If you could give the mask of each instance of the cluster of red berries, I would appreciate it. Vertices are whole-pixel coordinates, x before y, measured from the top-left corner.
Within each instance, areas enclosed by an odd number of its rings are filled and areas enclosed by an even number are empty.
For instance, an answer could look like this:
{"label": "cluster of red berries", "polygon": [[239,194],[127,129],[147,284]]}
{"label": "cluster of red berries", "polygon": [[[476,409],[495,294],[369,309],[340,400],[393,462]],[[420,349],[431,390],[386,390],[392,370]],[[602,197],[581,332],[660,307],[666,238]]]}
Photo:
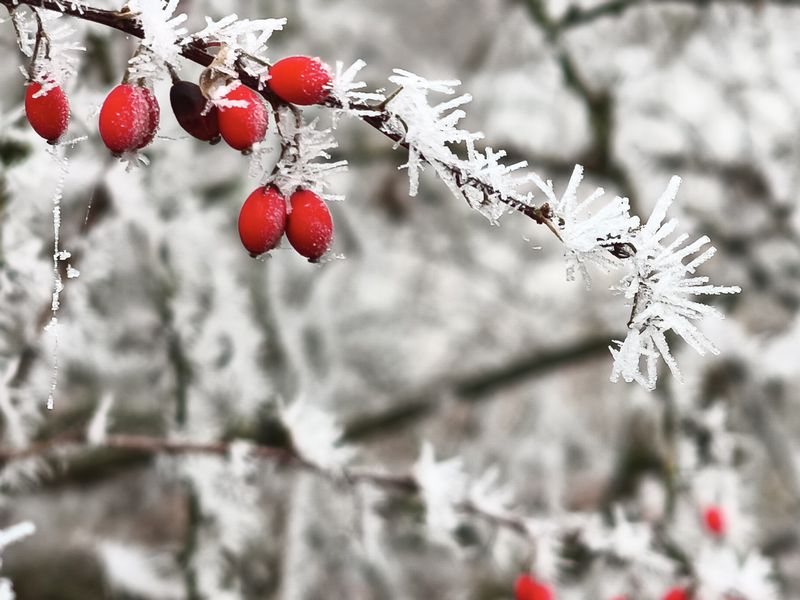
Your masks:
{"label": "cluster of red berries", "polygon": [[290,243],[298,253],[314,262],[320,259],[328,250],[333,234],[333,225],[330,213],[324,201],[313,192],[306,190],[298,190],[289,198],[289,211],[284,197],[274,185],[256,189],[250,194],[241,209],[238,222],[239,233],[242,243],[252,256],[256,257],[275,248],[285,233]]}
{"label": "cluster of red berries", "polygon": [[[514,588],[515,592],[515,600],[556,600],[556,596],[551,587],[540,581],[528,574],[523,574],[517,577]],[[671,589],[664,595],[663,600],[690,600],[691,596],[687,589],[680,587],[676,587]],[[612,600],[629,600],[624,596],[616,596]]]}
{"label": "cluster of red berries", "polygon": [[[239,217],[238,225],[241,242],[254,257],[275,248],[285,233],[293,248],[313,262],[328,252],[334,227],[326,204],[312,191],[300,190],[292,195],[288,202],[274,186],[269,186],[255,190],[243,204]],[[248,154],[254,145],[264,139],[267,132],[269,116],[267,107],[259,94],[243,84],[227,86],[228,90],[216,105],[208,99],[199,85],[174,77],[170,95],[171,106],[178,122],[185,131],[197,139],[215,144],[222,139],[231,147]],[[114,155],[141,150],[153,141],[159,125],[160,107],[153,92],[141,81],[119,84],[106,97],[99,115],[99,132],[104,143]],[[319,60],[301,56],[282,59],[270,68],[269,88],[282,101],[298,105],[309,105],[323,103],[329,94],[330,74]],[[55,144],[66,132],[69,120],[69,103],[63,89],[55,85],[43,94],[41,83],[31,82],[28,86],[25,105],[27,118],[34,130],[51,144]]]}

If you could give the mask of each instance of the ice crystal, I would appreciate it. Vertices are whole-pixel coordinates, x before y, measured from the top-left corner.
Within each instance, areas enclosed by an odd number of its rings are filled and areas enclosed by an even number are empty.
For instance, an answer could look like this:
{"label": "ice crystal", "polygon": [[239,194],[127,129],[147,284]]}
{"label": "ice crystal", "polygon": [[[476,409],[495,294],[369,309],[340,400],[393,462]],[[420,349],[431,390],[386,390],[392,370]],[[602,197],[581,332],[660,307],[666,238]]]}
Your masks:
{"label": "ice crystal", "polygon": [[54,237],[52,261],[53,265],[53,288],[51,296],[51,319],[46,328],[53,335],[53,367],[50,391],[47,401],[47,409],[54,409],[54,398],[57,384],[58,362],[58,313],[60,306],[60,295],[64,288],[59,265],[63,256],[69,257],[69,254],[60,249],[61,211],[61,202],[63,195],[63,191],[69,167],[68,159],[55,147],[51,146],[48,150],[60,171],[60,176],[52,200],[53,227]]}
{"label": "ice crystal", "polygon": [[460,523],[457,508],[466,498],[468,489],[468,480],[463,468],[463,463],[460,457],[437,462],[433,446],[427,442],[422,446],[421,455],[413,467],[413,475],[420,488],[420,492],[426,508],[426,523],[431,536],[441,542],[448,544],[452,543],[452,533]]}
{"label": "ice crystal", "polygon": [[304,399],[300,399],[294,402],[282,411],[282,420],[291,433],[293,443],[303,459],[323,469],[336,472],[344,468],[352,459],[355,453],[352,448],[342,443],[343,431],[340,425],[332,415]]}
{"label": "ice crystal", "polygon": [[248,74],[261,80],[267,72],[268,68],[265,56],[267,43],[275,31],[281,30],[286,23],[286,18],[256,20],[240,19],[234,13],[216,21],[206,16],[206,28],[185,38],[181,43],[185,45],[194,42],[222,45],[222,60],[214,67],[233,76],[237,76],[234,66],[237,61]]}
{"label": "ice crystal", "polygon": [[380,116],[381,112],[370,107],[367,103],[372,102],[382,103],[385,99],[384,94],[375,92],[366,92],[360,91],[368,86],[365,82],[355,80],[360,71],[366,66],[365,62],[359,59],[345,70],[343,62],[337,61],[335,69],[330,85],[330,96],[339,103],[340,107],[334,110],[334,127],[340,114],[344,113],[356,117]]}
{"label": "ice crystal", "polygon": [[106,440],[108,428],[110,423],[109,415],[114,402],[114,396],[111,394],[105,394],[101,399],[87,429],[87,441],[93,445],[102,445]]}
{"label": "ice crystal", "polygon": [[[276,165],[268,175],[262,177],[262,183],[276,185],[287,198],[299,188],[311,190],[329,200],[340,200],[340,196],[324,194],[329,185],[328,178],[332,175],[346,170],[347,161],[343,160],[331,162],[330,150],[335,149],[338,145],[330,129],[317,129],[318,119],[307,124],[302,121],[302,115],[284,107],[278,114],[278,129],[281,139],[281,155]],[[254,169],[263,173],[266,156],[264,150],[254,153]]]}
{"label": "ice crystal", "polygon": [[533,206],[533,193],[520,191],[523,186],[532,180],[532,174],[517,176],[511,175],[529,165],[525,160],[509,165],[499,162],[508,155],[505,150],[495,151],[489,146],[482,152],[476,149],[473,140],[467,141],[468,161],[461,169],[466,175],[466,180],[470,180],[478,184],[460,189],[470,205],[493,223],[497,222],[501,216],[509,210],[509,204],[502,201],[509,201],[515,207]]}
{"label": "ice crystal", "polygon": [[179,43],[187,33],[187,29],[182,26],[188,18],[186,14],[174,14],[179,4],[178,0],[169,0],[165,3],[161,0],[130,0],[127,5],[131,12],[136,14],[144,33],[140,51],[129,60],[130,73],[132,77],[143,77],[152,78],[167,74],[167,65],[173,66],[177,64],[180,51]]}
{"label": "ice crystal", "polygon": [[629,382],[635,381],[649,389],[654,388],[657,380],[657,363],[660,355],[676,378],[681,379],[681,374],[667,344],[666,333],[672,329],[701,355],[718,353],[716,346],[698,328],[692,321],[698,321],[707,316],[723,317],[720,311],[692,299],[698,296],[740,293],[741,289],[736,286],[719,286],[710,284],[708,276],[695,276],[696,269],[714,256],[716,250],[713,246],[705,248],[711,239],[704,235],[694,242],[686,245],[689,234],[681,234],[670,243],[664,242],[677,228],[676,218],[665,222],[667,211],[674,200],[681,181],[674,176],[658,201],[647,223],[637,231],[631,242],[636,251],[629,261],[632,271],[622,280],[619,290],[633,303],[632,314],[625,340],[616,342],[617,348],[610,348],[615,361],[610,380],[617,381],[620,377]]}
{"label": "ice crystal", "polygon": [[607,272],[613,268],[621,266],[623,261],[610,252],[612,245],[624,246],[632,241],[632,231],[639,226],[639,218],[629,214],[630,208],[628,199],[619,197],[593,211],[605,192],[600,186],[583,200],[578,199],[578,189],[583,178],[583,167],[576,164],[566,189],[561,197],[557,198],[551,181],[545,182],[535,175],[534,181],[539,189],[544,193],[550,205],[560,235],[563,241],[569,280],[574,279],[575,270],[580,271],[587,283],[590,278],[587,266],[593,265]]}
{"label": "ice crystal", "polygon": [[[23,54],[34,62],[29,76],[43,87],[38,93],[43,95],[56,86],[63,86],[69,78],[77,72],[79,61],[77,53],[85,51],[85,47],[73,40],[75,29],[59,12],[32,9],[28,10],[18,6],[12,13],[12,21],[16,29],[18,45]],[[37,50],[37,34],[39,30],[39,23],[41,23],[42,33]],[[34,57],[35,51],[39,54]]]}
{"label": "ice crystal", "polygon": [[[454,96],[460,82],[456,80],[432,81],[403,70],[396,69],[390,81],[399,87],[397,91],[389,95],[385,103],[389,118],[386,128],[408,148],[409,160],[403,167],[409,170],[409,194],[414,197],[418,193],[420,175],[426,163],[431,165],[439,177],[456,197],[463,198],[474,208],[494,223],[511,208],[522,209],[533,206],[533,194],[523,189],[534,179],[531,174],[515,175],[529,165],[524,160],[507,166],[500,161],[508,155],[504,150],[496,151],[489,147],[482,151],[476,149],[476,142],[483,139],[483,133],[466,131],[457,126],[466,115],[462,107],[472,101],[470,94],[463,94],[441,103],[431,104],[429,98],[432,93]],[[460,155],[454,149],[460,146],[463,150]]]}
{"label": "ice crystal", "polygon": [[395,69],[390,81],[401,88],[387,104],[390,120],[388,125],[392,131],[397,132],[408,147],[409,156],[408,161],[403,167],[409,170],[409,193],[412,197],[417,195],[419,187],[419,178],[426,162],[430,164],[441,178],[456,195],[460,195],[460,186],[453,175],[452,166],[461,164],[460,160],[449,145],[476,141],[484,136],[480,133],[472,133],[459,129],[456,124],[467,115],[459,107],[470,102],[473,98],[467,93],[447,101],[432,106],[428,100],[431,91],[452,96],[461,81],[453,80],[431,81],[404,70]]}

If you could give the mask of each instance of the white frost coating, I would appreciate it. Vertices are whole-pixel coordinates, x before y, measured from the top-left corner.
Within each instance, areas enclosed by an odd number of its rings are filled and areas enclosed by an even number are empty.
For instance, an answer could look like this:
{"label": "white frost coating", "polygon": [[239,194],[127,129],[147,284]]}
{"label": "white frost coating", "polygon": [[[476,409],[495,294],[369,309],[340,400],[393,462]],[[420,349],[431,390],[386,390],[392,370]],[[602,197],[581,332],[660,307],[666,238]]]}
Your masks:
{"label": "white frost coating", "polygon": [[[336,126],[339,116],[345,114],[356,117],[379,116],[381,111],[362,108],[365,103],[372,102],[381,103],[386,99],[383,93],[358,91],[368,86],[365,82],[355,80],[360,71],[366,66],[365,62],[359,59],[345,70],[343,62],[337,61],[335,69],[330,85],[330,95],[341,104],[342,108],[334,110],[333,117],[333,126]],[[353,105],[362,106],[360,108]]]}
{"label": "white frost coating", "polygon": [[281,417],[283,422],[290,431],[294,445],[304,459],[323,469],[336,472],[342,469],[350,463],[355,454],[355,449],[342,444],[343,431],[340,425],[332,415],[304,399],[299,399],[281,411]]}
{"label": "white frost coating", "polygon": [[701,598],[719,598],[740,597],[750,600],[778,600],[780,596],[773,580],[773,567],[769,560],[757,552],[753,552],[740,559],[732,548],[706,545],[694,562],[694,566],[698,583],[697,595]]}
{"label": "white frost coating", "polygon": [[[286,18],[274,19],[261,19],[257,20],[239,19],[234,13],[216,21],[206,16],[206,27],[202,30],[183,39],[181,44],[185,45],[195,41],[224,44],[226,51],[223,64],[215,65],[217,69],[232,76],[237,76],[233,64],[239,59],[244,59],[239,63],[249,75],[263,80],[266,76],[268,69],[265,56],[268,42],[274,32],[282,29],[286,22]],[[251,60],[257,56],[258,60]]]}
{"label": "white frost coating", "polygon": [[211,103],[219,108],[248,108],[249,102],[243,99],[237,100],[227,99],[229,93],[239,88],[243,84],[237,79],[227,83],[215,83],[209,90],[209,99]]}
{"label": "white frost coating", "polygon": [[[36,530],[35,525],[29,521],[25,521],[9,527],[0,531],[0,554],[8,546],[34,534]],[[11,581],[6,578],[0,578],[0,600],[14,600],[15,598]]]}
{"label": "white frost coating", "polygon": [[587,265],[593,265],[606,272],[622,265],[622,261],[609,252],[609,243],[625,244],[632,242],[633,232],[639,225],[639,218],[629,214],[630,206],[627,198],[618,197],[593,212],[595,206],[605,193],[603,189],[599,187],[583,200],[578,200],[578,189],[583,178],[583,166],[576,165],[566,189],[561,197],[557,198],[551,181],[545,182],[535,175],[534,182],[544,194],[550,204],[559,233],[564,243],[568,279],[574,279],[575,270],[580,271],[587,285],[590,281]]}
{"label": "white frost coating", "polygon": [[179,599],[185,596],[184,585],[179,575],[171,564],[168,556],[154,556],[151,549],[110,541],[99,542],[97,552],[108,581],[112,583],[114,589],[145,598],[158,598],[166,600]]}
{"label": "white frost coating", "polygon": [[386,104],[391,117],[388,125],[392,131],[400,133],[409,150],[408,162],[402,167],[409,170],[409,194],[416,197],[419,187],[419,176],[426,162],[432,166],[440,177],[456,195],[460,195],[459,187],[447,165],[458,165],[462,162],[448,145],[483,139],[483,134],[464,131],[457,127],[458,122],[465,117],[467,113],[457,108],[472,101],[470,94],[464,94],[446,102],[431,106],[427,100],[431,91],[452,96],[460,82],[455,80],[430,81],[404,70],[395,69],[390,81],[402,89]]}
{"label": "white frost coating", "polygon": [[107,393],[102,397],[98,406],[89,424],[87,431],[87,441],[92,445],[102,445],[105,441],[107,436],[108,428],[110,424],[109,415],[114,402],[114,398],[113,394]]}
{"label": "white frost coating", "polygon": [[53,196],[53,223],[54,239],[53,262],[53,289],[51,303],[52,318],[44,329],[52,333],[53,345],[53,367],[50,390],[47,401],[47,408],[51,411],[54,407],[54,397],[57,385],[58,363],[58,321],[57,314],[60,307],[60,294],[63,290],[63,283],[60,272],[59,263],[62,259],[61,257],[69,258],[70,253],[59,250],[61,221],[61,201],[66,178],[68,173],[69,161],[55,146],[49,146],[48,151],[60,170],[60,174],[56,189]]}
{"label": "white frost coating", "polygon": [[8,546],[32,535],[35,533],[36,529],[35,525],[29,521],[25,521],[2,530],[0,530],[0,552]]}
{"label": "white frost coating", "polygon": [[702,356],[708,352],[718,354],[717,348],[692,322],[710,316],[722,318],[723,314],[711,307],[694,300],[696,296],[740,293],[741,289],[736,286],[717,286],[709,283],[709,277],[693,276],[697,268],[711,258],[716,252],[715,247],[704,248],[711,241],[705,235],[692,243],[684,245],[689,236],[683,233],[667,245],[665,241],[677,228],[677,219],[664,222],[668,209],[674,200],[680,184],[679,177],[673,177],[657,203],[646,225],[636,232],[631,241],[637,252],[627,261],[632,271],[623,278],[618,288],[633,304],[632,316],[625,340],[616,342],[618,348],[611,348],[614,363],[611,378],[614,382],[621,378],[628,382],[636,381],[648,389],[654,389],[657,379],[657,364],[659,355],[664,360],[676,378],[681,379],[681,374],[667,344],[665,333],[672,329]]}
{"label": "white frost coating", "polygon": [[330,201],[343,199],[343,197],[324,193],[329,187],[329,177],[347,170],[347,160],[331,162],[329,151],[339,147],[330,129],[317,129],[318,119],[307,124],[302,122],[302,115],[296,116],[291,109],[284,108],[278,112],[278,131],[281,138],[282,150],[280,158],[275,166],[270,172],[266,173],[266,165],[275,160],[270,155],[270,148],[265,147],[254,152],[251,164],[251,174],[257,176],[263,185],[271,184],[276,186],[286,198],[298,189],[310,190]]}
{"label": "white frost coating", "polygon": [[600,552],[645,569],[651,574],[672,575],[674,571],[674,565],[668,558],[654,549],[653,540],[653,531],[651,525],[645,522],[635,522],[628,520],[622,510],[618,507],[614,509],[613,525],[606,525],[603,517],[594,514],[581,531],[581,539],[587,547],[596,552]]}
{"label": "white frost coating", "polygon": [[513,501],[513,491],[509,486],[501,484],[500,470],[496,466],[486,470],[483,475],[470,484],[468,494],[469,502],[482,512],[497,515],[501,515],[509,511]]}
{"label": "white frost coating", "polygon": [[509,165],[504,165],[500,161],[508,155],[505,150],[494,151],[491,147],[487,147],[483,152],[477,151],[472,140],[467,140],[468,162],[461,168],[469,177],[490,187],[495,191],[497,195],[491,197],[473,187],[463,188],[462,192],[467,199],[470,206],[485,216],[491,223],[496,224],[500,217],[509,211],[509,205],[499,200],[512,200],[516,205],[533,206],[533,195],[529,192],[522,192],[521,188],[533,179],[531,175],[516,176],[512,174],[528,166],[527,161],[522,161]]}
{"label": "white frost coating", "polygon": [[412,470],[413,475],[420,488],[420,493],[426,507],[426,524],[431,537],[436,540],[448,544],[453,544],[452,535],[460,521],[456,507],[467,499],[468,482],[461,457],[456,457],[448,460],[437,462],[432,444],[424,442],[420,456]]}
{"label": "white frost coating", "polygon": [[[43,85],[37,96],[44,95],[51,89],[57,86],[63,86],[70,77],[76,74],[79,64],[79,59],[76,53],[85,51],[85,47],[71,40],[75,31],[68,19],[64,19],[60,12],[42,10],[38,12],[48,40],[40,42],[39,56],[32,74],[34,79]],[[38,25],[33,9],[19,7],[11,14],[18,35],[17,42],[22,54],[32,59],[35,48]],[[44,45],[49,42],[49,53]]]}
{"label": "white frost coating", "polygon": [[[385,127],[408,146],[409,160],[402,168],[408,168],[411,196],[416,196],[419,185],[419,174],[428,163],[456,197],[466,199],[470,206],[494,223],[511,207],[518,208],[533,206],[533,195],[522,188],[534,180],[532,175],[516,175],[517,171],[527,167],[527,162],[522,161],[506,166],[499,161],[507,156],[504,150],[494,151],[491,147],[479,152],[474,142],[483,139],[483,133],[463,130],[456,125],[467,115],[461,107],[471,102],[472,98],[468,93],[432,106],[428,99],[431,93],[454,95],[458,80],[430,81],[412,73],[397,69],[389,80],[400,88],[384,101],[390,118]],[[462,159],[452,149],[462,143],[467,158]]]}
{"label": "white frost coating", "polygon": [[161,0],[129,0],[128,6],[132,13],[136,14],[144,32],[144,37],[142,41],[142,50],[129,60],[129,64],[131,76],[138,77],[155,78],[168,75],[167,65],[177,66],[180,49],[179,41],[189,32],[182,26],[188,18],[186,14],[173,15],[179,4],[178,0],[169,0],[165,3]]}

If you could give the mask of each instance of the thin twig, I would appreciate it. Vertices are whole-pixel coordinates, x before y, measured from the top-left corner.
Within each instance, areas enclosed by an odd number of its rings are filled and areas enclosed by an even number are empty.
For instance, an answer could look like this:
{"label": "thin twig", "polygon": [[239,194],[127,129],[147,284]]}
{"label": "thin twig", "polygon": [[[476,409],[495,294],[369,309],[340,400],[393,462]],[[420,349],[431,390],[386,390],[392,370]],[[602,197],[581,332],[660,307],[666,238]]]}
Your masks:
{"label": "thin twig", "polygon": [[[23,449],[0,449],[0,467],[16,462],[34,459],[46,459],[72,453],[109,450],[134,452],[153,456],[162,455],[178,456],[203,455],[224,458],[230,455],[235,442],[201,442],[136,435],[108,435],[100,445],[91,445],[84,441],[80,435],[75,434],[33,444]],[[412,474],[392,474],[379,469],[363,467],[353,467],[337,472],[328,471],[303,458],[298,452],[290,448],[254,445],[249,448],[248,453],[254,459],[277,466],[302,470],[316,474],[338,485],[368,484],[394,494],[417,495],[422,490]],[[495,527],[503,528],[524,536],[528,535],[524,519],[515,515],[486,511],[468,500],[454,507],[462,513],[473,516]]]}

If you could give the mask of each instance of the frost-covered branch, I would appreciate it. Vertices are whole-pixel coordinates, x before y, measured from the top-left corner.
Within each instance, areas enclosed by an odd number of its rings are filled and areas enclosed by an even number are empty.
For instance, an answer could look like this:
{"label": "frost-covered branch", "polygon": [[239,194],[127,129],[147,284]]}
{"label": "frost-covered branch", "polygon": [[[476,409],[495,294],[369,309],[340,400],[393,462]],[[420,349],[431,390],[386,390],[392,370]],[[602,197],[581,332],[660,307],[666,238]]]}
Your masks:
{"label": "frost-covered branch", "polygon": [[[578,165],[562,198],[556,196],[552,183],[525,169],[527,162],[504,164],[505,151],[477,147],[484,134],[461,129],[458,123],[467,115],[462,108],[472,100],[469,94],[455,95],[459,81],[433,81],[397,68],[389,79],[398,88],[388,96],[378,92],[364,92],[364,84],[355,80],[364,63],[360,60],[347,70],[338,64],[326,103],[337,115],[347,114],[363,121],[408,151],[409,194],[417,195],[422,170],[428,165],[455,195],[495,223],[508,211],[518,212],[547,227],[564,245],[570,279],[576,269],[589,281],[588,264],[604,269],[621,268],[626,272],[619,286],[633,305],[627,338],[611,351],[615,361],[611,379],[637,382],[652,390],[657,380],[657,359],[660,355],[675,375],[680,376],[664,334],[672,329],[702,354],[715,348],[690,321],[721,314],[687,297],[741,291],[735,286],[714,286],[704,277],[687,277],[714,254],[713,248],[685,263],[709,238],[680,249],[687,236],[661,245],[677,226],[674,220],[661,227],[678,186],[675,179],[644,227],[631,211],[628,199],[618,197],[597,207],[604,190],[598,189],[581,202],[576,198],[583,171]],[[259,177],[264,185],[276,185],[285,195],[305,186],[322,193],[326,184],[325,176],[344,167],[344,163],[326,163],[328,149],[336,146],[330,131],[305,124],[297,108],[277,98],[264,82],[269,61],[263,54],[268,38],[285,23],[281,18],[250,22],[231,16],[218,22],[208,20],[205,30],[189,36],[181,26],[185,19],[173,15],[178,3],[133,2],[122,13],[45,0],[22,2],[114,27],[145,40],[132,61],[138,70],[173,68],[171,62],[179,55],[205,66],[211,65],[218,76],[233,77],[258,92],[275,108],[283,152],[272,172]],[[549,29],[554,27],[533,1],[531,10]],[[253,169],[264,170],[258,149]],[[542,192],[548,201],[537,202],[533,191]],[[222,47],[215,56],[207,51],[209,46]],[[451,98],[441,101],[431,99],[437,95]]]}

